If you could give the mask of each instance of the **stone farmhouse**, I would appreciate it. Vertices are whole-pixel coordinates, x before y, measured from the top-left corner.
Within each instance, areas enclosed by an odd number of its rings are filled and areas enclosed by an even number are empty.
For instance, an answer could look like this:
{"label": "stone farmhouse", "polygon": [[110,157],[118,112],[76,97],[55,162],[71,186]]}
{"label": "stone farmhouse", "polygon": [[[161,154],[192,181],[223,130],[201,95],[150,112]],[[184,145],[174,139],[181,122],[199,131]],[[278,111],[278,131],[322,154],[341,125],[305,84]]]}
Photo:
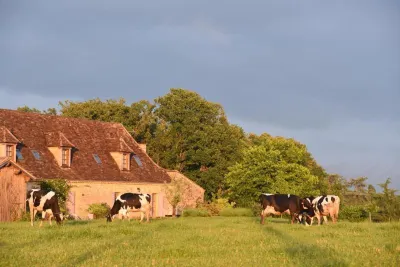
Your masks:
{"label": "stone farmhouse", "polygon": [[50,115],[22,112],[11,110],[0,109],[0,221],[10,221],[20,217],[25,210],[27,191],[33,188],[37,188],[41,179],[65,179],[72,186],[68,196],[67,207],[69,213],[83,218],[88,218],[87,207],[93,203],[106,203],[111,206],[118,195],[125,192],[135,192],[150,193],[152,197],[152,217],[164,217],[172,214],[172,207],[168,201],[165,191],[165,183],[171,183],[171,179],[182,179],[186,181],[186,188],[181,207],[193,207],[197,201],[204,201],[204,189],[177,171],[163,169],[154,162],[146,152],[145,144],[138,144],[120,123],[109,123]]}

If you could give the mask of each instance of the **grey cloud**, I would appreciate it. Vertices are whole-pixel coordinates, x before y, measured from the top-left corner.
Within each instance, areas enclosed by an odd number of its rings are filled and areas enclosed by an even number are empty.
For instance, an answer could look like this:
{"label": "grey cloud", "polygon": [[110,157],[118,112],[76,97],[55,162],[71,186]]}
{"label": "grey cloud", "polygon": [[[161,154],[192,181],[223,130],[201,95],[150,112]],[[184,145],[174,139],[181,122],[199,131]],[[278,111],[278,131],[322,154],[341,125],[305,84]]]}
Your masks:
{"label": "grey cloud", "polygon": [[394,2],[365,1],[362,5],[347,1],[338,1],[334,3],[309,2],[288,4],[261,1],[239,2],[227,1],[192,3],[181,1],[154,1],[147,3],[136,1],[69,1],[61,4],[51,1],[25,2],[13,1],[6,10],[5,22],[0,30],[1,35],[9,37],[0,45],[3,60],[0,66],[2,83],[6,87],[60,97],[106,97],[120,95],[134,100],[151,97],[165,93],[168,88],[177,86],[190,88],[221,102],[230,114],[249,120],[272,123],[293,128],[326,128],[338,115],[368,119],[394,117],[400,112],[396,99],[400,98],[400,52],[400,38],[396,26],[399,22],[399,5]]}

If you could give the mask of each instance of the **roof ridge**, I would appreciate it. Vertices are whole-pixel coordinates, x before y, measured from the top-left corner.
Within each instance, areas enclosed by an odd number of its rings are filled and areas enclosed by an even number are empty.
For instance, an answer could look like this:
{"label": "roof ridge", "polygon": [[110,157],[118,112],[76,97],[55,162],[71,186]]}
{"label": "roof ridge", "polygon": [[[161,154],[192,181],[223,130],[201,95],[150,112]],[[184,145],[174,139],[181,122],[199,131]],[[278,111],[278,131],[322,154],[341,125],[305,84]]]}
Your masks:
{"label": "roof ridge", "polygon": [[4,126],[0,126],[0,131],[2,128],[3,135],[3,139],[1,140],[6,140],[6,135],[8,132],[8,134],[16,143],[20,143],[21,141],[13,134],[12,133],[8,128]]}
{"label": "roof ridge", "polygon": [[52,114],[45,114],[33,112],[20,111],[18,110],[6,109],[0,108],[0,112],[9,112],[23,114],[28,114],[33,116],[42,117],[56,117],[60,119],[75,120],[80,121],[84,121],[94,123],[107,124],[111,124],[116,125],[121,124],[122,126],[122,123],[118,122],[108,122],[97,120],[90,119],[86,118],[80,118],[65,116],[57,114],[56,115]]}

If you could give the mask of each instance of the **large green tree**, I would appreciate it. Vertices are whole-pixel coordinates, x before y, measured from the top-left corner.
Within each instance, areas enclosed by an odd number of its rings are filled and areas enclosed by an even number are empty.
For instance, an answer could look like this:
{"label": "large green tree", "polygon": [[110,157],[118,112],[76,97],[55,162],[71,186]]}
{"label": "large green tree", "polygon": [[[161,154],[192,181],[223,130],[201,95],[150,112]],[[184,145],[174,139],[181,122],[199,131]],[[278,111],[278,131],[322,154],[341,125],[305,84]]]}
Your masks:
{"label": "large green tree", "polygon": [[256,201],[261,193],[275,193],[294,194],[303,196],[310,195],[316,195],[320,193],[319,186],[319,178],[313,174],[307,160],[310,156],[306,146],[292,139],[288,139],[281,137],[275,137],[263,136],[266,138],[255,145],[249,147],[244,153],[243,160],[228,169],[231,171],[226,176],[230,191],[229,193],[232,200],[240,204],[246,204],[250,202]]}
{"label": "large green tree", "polygon": [[182,89],[171,89],[169,93],[155,100],[156,104],[155,113],[159,123],[154,137],[149,143],[149,152],[155,160],[165,167],[180,170],[206,189],[207,197],[211,197],[211,193],[215,192],[219,189],[225,189],[226,185],[224,176],[228,171],[228,167],[235,163],[241,156],[241,152],[245,140],[243,130],[238,126],[229,124],[223,109],[221,105],[207,101],[198,94],[194,92]]}

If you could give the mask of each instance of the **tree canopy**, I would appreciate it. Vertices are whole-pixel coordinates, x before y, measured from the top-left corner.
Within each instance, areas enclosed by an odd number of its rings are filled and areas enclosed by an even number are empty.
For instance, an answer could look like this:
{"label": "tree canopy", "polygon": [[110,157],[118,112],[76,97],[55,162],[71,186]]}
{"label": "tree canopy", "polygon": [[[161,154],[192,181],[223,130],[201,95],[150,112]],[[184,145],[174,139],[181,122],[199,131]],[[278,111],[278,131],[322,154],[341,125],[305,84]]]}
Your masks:
{"label": "tree canopy", "polygon": [[294,194],[302,196],[311,195],[315,195],[320,193],[318,186],[319,178],[312,173],[313,166],[309,164],[311,157],[305,146],[292,139],[288,139],[281,137],[274,137],[264,136],[262,141],[258,142],[248,148],[244,153],[243,160],[229,168],[229,172],[226,176],[230,191],[229,192],[230,198],[239,203],[242,202],[247,203],[256,201],[261,193],[275,193]]}

